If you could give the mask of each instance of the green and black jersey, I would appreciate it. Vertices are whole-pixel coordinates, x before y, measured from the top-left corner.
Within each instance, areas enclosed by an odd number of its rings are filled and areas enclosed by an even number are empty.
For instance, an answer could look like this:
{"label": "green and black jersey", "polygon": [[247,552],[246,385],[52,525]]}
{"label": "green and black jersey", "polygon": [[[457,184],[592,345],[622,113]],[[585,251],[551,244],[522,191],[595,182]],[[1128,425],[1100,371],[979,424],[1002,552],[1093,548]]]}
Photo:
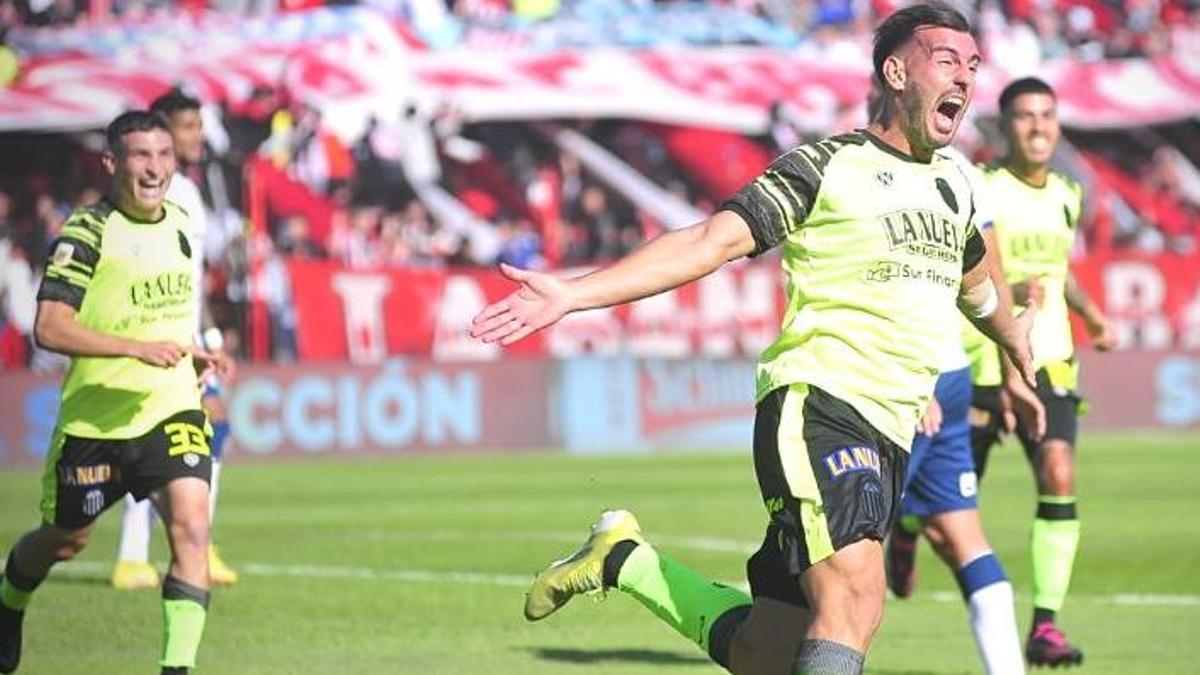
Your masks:
{"label": "green and black jersey", "polygon": [[[156,222],[141,222],[128,216],[106,201],[74,211],[53,243],[37,299],[61,301],[77,309],[76,319],[84,326],[103,333],[144,341],[173,341],[183,346],[192,344],[196,321],[192,298],[193,271],[186,213],[169,200],[164,206],[165,215]],[[186,357],[170,369],[151,366],[131,357],[75,357],[63,383],[59,430],[73,436],[102,439],[128,439],[142,436],[174,413],[201,408],[192,357]]]}
{"label": "green and black jersey", "polygon": [[864,130],[803,145],[781,156],[762,174],[721,207],[739,214],[749,225],[756,243],[755,255],[781,245],[788,297],[780,335],[759,359],[757,393],[759,400],[778,387],[799,383],[815,385],[853,406],[867,421],[902,448],[910,448],[915,426],[931,398],[946,334],[960,330],[956,302],[963,272],[981,262],[985,248],[975,222],[975,198],[960,163],[938,152],[927,164],[906,156]]}
{"label": "green and black jersey", "polygon": [[[1038,277],[1046,293],[1035,319],[1030,338],[1035,368],[1042,369],[1046,364],[1066,362],[1074,356],[1074,347],[1065,292],[1070,256],[1082,210],[1082,188],[1076,181],[1056,172],[1050,172],[1045,185],[1038,187],[1026,183],[1004,167],[984,167],[983,174],[993,212],[994,226],[1006,280],[1012,284]],[[982,386],[1000,385],[1001,375],[997,346],[976,329],[968,326],[963,340],[971,359],[974,384]]]}

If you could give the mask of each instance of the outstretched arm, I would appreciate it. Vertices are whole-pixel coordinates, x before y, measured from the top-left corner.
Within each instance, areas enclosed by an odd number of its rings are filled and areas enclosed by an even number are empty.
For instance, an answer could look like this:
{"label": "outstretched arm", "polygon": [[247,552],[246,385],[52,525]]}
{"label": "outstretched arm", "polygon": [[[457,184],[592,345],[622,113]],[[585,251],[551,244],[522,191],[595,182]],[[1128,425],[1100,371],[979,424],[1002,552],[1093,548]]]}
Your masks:
{"label": "outstretched arm", "polygon": [[560,279],[550,274],[516,269],[502,264],[501,273],[521,285],[514,293],[482,310],[473,321],[471,335],[486,342],[498,342],[507,345],[556,322],[568,313],[630,302],[672,289],[707,275],[728,262],[752,253],[755,249],[755,241],[745,220],[733,211],[723,210],[694,225],[660,235],[609,266],[573,279]]}

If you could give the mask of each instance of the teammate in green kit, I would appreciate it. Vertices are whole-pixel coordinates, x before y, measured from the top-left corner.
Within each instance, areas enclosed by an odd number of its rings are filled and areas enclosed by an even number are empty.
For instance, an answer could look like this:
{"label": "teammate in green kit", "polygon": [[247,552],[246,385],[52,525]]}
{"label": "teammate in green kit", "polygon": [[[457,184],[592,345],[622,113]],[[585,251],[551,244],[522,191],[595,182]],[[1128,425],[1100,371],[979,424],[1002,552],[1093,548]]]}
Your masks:
{"label": "teammate in green kit", "polygon": [[73,357],[62,387],[61,409],[46,459],[41,507],[43,524],[21,537],[9,552],[0,585],[0,673],[14,672],[20,661],[22,622],[33,593],[55,563],[73,558],[87,545],[97,517],[127,493],[152,499],[166,526],[172,556],[162,590],[165,637],[160,664],[163,673],[183,673],[194,665],[208,609],[209,485],[211,463],[206,419],[201,409],[196,359],[220,370],[223,360],[191,347],[196,320],[192,299],[193,266],[187,213],[164,197],[176,165],[172,142],[165,120],[153,113],[136,111],[122,114],[107,127],[104,166],[113,179],[109,195],[99,203],[75,210],[53,243],[39,293],[35,337],[43,347]]}
{"label": "teammate in green kit", "polygon": [[753,448],[756,474],[769,517],[763,544],[746,565],[752,594],[711,582],[649,545],[629,511],[605,511],[582,549],[540,572],[529,591],[524,612],[530,621],[545,618],[577,594],[618,587],[734,672],[858,673],[882,615],[885,585],[882,546],[901,493],[914,431],[932,396],[943,337],[958,330],[959,308],[1001,344],[1029,381],[1033,379],[1027,336],[1031,313],[1016,320],[991,280],[970,184],[956,162],[938,151],[951,140],[969,102],[980,57],[964,16],[944,4],[921,4],[899,10],[875,31],[874,73],[885,97],[881,113],[864,130],[803,145],[785,154],[704,222],[659,236],[611,266],[572,280],[503,267],[520,289],[478,314],[471,332],[480,339],[508,344],[557,321],[570,312],[624,303],[671,289],[706,275],[730,261],[781,247],[788,298],[781,333],[760,357]]}
{"label": "teammate in green kit", "polygon": [[[1008,142],[1008,153],[999,164],[983,171],[994,206],[994,229],[1005,274],[1018,304],[1034,303],[1040,308],[1030,336],[1037,370],[1037,394],[1046,407],[1046,433],[1040,440],[1019,425],[1017,431],[1036,476],[1038,504],[1032,531],[1034,617],[1025,656],[1032,665],[1079,664],[1083,653],[1070,643],[1054,621],[1066,597],[1080,535],[1074,484],[1074,461],[1080,399],[1077,393],[1078,367],[1068,315],[1070,309],[1082,317],[1095,346],[1102,351],[1115,347],[1115,333],[1102,311],[1088,298],[1069,271],[1069,257],[1083,205],[1080,184],[1049,168],[1060,134],[1054,90],[1038,78],[1024,78],[1007,85],[1000,97],[1001,125]],[[975,390],[972,420],[972,440],[978,474],[982,477],[991,448],[997,443],[1002,427],[997,391],[1000,379],[999,358],[990,342],[976,331],[968,331],[967,346],[971,355]]]}

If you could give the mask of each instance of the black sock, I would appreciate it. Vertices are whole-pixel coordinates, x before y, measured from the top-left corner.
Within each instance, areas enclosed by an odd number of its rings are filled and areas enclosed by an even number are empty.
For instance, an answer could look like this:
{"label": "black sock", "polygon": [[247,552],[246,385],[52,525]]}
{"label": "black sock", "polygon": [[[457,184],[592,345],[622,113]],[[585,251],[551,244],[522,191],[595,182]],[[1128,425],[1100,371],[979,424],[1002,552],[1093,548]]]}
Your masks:
{"label": "black sock", "polygon": [[1033,624],[1035,627],[1043,623],[1054,622],[1057,613],[1053,610],[1037,607],[1034,608]]}
{"label": "black sock", "polygon": [[603,573],[603,587],[610,588],[617,586],[620,570],[627,558],[639,544],[634,540],[622,540],[614,545],[612,549],[605,557]]}
{"label": "black sock", "polygon": [[751,609],[751,605],[743,605],[730,609],[719,616],[712,624],[709,634],[709,655],[712,660],[726,669],[732,672],[730,661],[730,647],[732,639],[738,627],[744,623]]}

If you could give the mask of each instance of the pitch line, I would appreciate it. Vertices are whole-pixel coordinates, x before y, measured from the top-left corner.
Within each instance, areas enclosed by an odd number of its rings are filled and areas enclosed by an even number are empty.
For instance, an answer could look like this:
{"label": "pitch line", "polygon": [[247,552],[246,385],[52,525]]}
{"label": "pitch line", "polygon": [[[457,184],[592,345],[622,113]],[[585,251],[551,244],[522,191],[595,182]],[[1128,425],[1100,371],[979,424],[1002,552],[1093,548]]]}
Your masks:
{"label": "pitch line", "polygon": [[[338,579],[428,584],[462,584],[522,588],[527,587],[533,577],[532,572],[527,575],[487,573],[464,571],[441,571],[395,568],[380,569],[355,566],[292,564],[251,562],[238,565],[238,570],[246,576],[270,578]],[[1156,607],[1200,607],[1200,594],[1144,594],[1118,593],[1107,595],[1070,595],[1072,600],[1106,605]],[[53,571],[53,575],[71,577],[105,577],[111,570],[111,563],[95,561],[78,561],[58,565]],[[947,591],[937,591],[918,595],[916,599],[925,599],[938,603],[960,604],[962,600],[959,594]],[[721,583],[746,590],[745,581]]]}

